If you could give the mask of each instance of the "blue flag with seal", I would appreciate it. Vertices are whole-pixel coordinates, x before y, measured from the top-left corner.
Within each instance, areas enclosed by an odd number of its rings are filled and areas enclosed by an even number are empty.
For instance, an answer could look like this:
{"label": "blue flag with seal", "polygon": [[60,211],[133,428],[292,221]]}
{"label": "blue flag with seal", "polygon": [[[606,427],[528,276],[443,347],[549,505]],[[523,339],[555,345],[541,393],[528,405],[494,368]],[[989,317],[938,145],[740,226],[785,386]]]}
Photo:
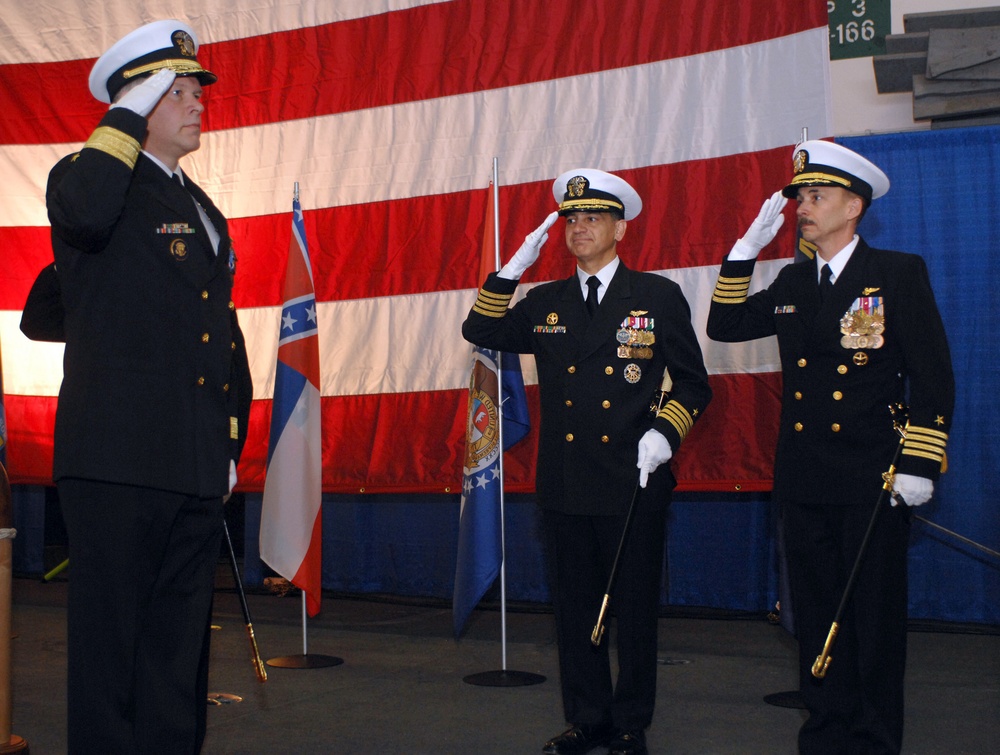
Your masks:
{"label": "blue flag with seal", "polygon": [[454,633],[459,636],[474,608],[498,576],[503,561],[501,507],[502,486],[500,436],[502,399],[503,447],[507,450],[526,436],[530,428],[523,379],[517,354],[502,354],[502,370],[498,370],[497,351],[476,347],[473,352],[473,364],[470,381],[465,453],[453,606]]}

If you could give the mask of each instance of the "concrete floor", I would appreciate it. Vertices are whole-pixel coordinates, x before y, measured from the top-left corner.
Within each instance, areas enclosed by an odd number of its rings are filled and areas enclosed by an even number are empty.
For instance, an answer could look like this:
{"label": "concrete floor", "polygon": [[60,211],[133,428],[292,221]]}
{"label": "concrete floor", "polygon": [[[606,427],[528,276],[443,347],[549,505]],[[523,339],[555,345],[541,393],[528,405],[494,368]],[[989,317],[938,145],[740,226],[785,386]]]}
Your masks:
{"label": "concrete floor", "polygon": [[[220,567],[216,598],[210,685],[211,692],[240,696],[242,701],[210,706],[205,755],[275,753],[473,753],[483,755],[539,752],[545,739],[563,730],[552,614],[507,611],[507,669],[546,676],[542,684],[508,687],[478,686],[464,682],[466,675],[503,670],[500,612],[477,610],[462,641],[453,640],[449,607],[332,596],[325,597],[323,613],[308,624],[308,654],[343,658],[343,665],[309,669],[268,668],[268,682],[260,684],[254,675],[245,628],[228,569]],[[764,703],[763,696],[795,688],[795,643],[784,630],[761,617],[719,618],[661,618],[658,708],[647,739],[652,753],[791,755],[803,712]],[[991,755],[1000,752],[1000,627],[991,632],[910,631],[905,752],[923,755]],[[13,584],[13,732],[26,740],[33,755],[65,753],[65,577],[48,583],[19,577]],[[299,597],[256,594],[247,596],[260,652],[265,660],[304,653]]]}

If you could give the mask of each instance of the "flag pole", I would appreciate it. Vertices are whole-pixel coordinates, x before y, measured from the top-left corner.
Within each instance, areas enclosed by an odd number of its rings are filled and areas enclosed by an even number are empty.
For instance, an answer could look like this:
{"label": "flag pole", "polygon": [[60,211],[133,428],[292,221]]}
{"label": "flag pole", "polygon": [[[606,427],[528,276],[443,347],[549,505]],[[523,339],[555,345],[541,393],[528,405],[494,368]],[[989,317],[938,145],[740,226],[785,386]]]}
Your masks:
{"label": "flag pole", "polygon": [[[498,461],[499,484],[500,542],[501,548],[500,577],[501,650],[501,673],[505,673],[507,669],[506,604],[506,578],[505,522],[504,457],[503,406],[505,398],[503,394],[503,354],[498,350],[497,361],[499,408],[500,420],[498,424],[498,440],[500,451]],[[498,174],[498,158],[494,156],[492,166],[494,241],[494,271],[500,271],[499,195]]]}
{"label": "flag pole", "polygon": [[[500,587],[501,641],[501,670],[468,675],[462,680],[467,683],[479,686],[512,687],[534,685],[545,681],[545,676],[528,672],[507,670],[506,606],[506,583],[505,516],[503,419],[504,409],[502,352],[497,351],[496,357],[498,384],[498,403],[499,417],[497,438],[499,445],[498,469],[500,489],[499,496],[500,531],[500,568],[499,573]],[[494,271],[500,271],[499,189],[498,172],[498,158],[494,156],[492,166],[494,257]]]}
{"label": "flag pole", "polygon": [[[335,656],[308,653],[307,623],[308,618],[306,590],[301,589],[302,654],[282,656],[267,660],[266,664],[271,667],[297,669],[318,668],[337,666],[343,663],[343,659]],[[295,181],[293,187],[293,207],[298,208],[299,204],[299,182]]]}

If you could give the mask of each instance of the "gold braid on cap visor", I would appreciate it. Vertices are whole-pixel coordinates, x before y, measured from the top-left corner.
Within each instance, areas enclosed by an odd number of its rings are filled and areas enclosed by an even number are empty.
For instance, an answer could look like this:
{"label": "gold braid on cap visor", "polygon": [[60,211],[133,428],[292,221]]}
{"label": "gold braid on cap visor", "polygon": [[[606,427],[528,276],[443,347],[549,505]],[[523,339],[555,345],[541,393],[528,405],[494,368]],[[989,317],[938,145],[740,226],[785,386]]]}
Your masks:
{"label": "gold braid on cap visor", "polygon": [[158,71],[165,68],[173,70],[177,75],[182,76],[200,73],[210,73],[203,68],[198,62],[186,59],[172,59],[158,61],[135,68],[124,71],[122,75],[125,80],[141,75]]}
{"label": "gold braid on cap visor", "polygon": [[624,212],[624,205],[621,203],[602,199],[591,198],[587,199],[568,200],[561,203],[559,207],[560,211],[568,211],[601,210],[615,209]]}
{"label": "gold braid on cap visor", "polygon": [[852,184],[850,180],[842,177],[820,172],[813,172],[811,173],[803,173],[795,176],[791,181],[791,185],[795,185],[812,183],[818,181],[824,181],[834,183],[842,186],[846,188],[850,188]]}

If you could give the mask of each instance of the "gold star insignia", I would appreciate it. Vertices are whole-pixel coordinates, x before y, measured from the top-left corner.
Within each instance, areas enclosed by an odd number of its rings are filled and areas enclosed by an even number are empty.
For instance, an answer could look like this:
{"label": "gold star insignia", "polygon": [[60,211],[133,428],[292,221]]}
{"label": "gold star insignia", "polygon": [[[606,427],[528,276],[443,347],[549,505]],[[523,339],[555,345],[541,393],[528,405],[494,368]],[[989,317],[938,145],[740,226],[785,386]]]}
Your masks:
{"label": "gold star insignia", "polygon": [[945,424],[945,420],[943,416],[944,415],[938,415],[935,420],[935,423],[940,426],[941,425]]}

